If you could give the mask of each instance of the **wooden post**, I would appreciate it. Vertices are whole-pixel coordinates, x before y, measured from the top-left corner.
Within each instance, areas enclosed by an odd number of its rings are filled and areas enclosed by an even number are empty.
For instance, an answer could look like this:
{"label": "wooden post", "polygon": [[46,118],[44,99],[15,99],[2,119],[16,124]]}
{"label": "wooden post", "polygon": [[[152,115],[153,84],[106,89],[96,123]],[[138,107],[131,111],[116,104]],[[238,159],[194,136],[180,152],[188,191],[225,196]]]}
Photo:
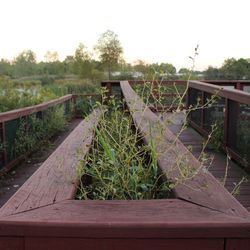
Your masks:
{"label": "wooden post", "polygon": [[237,82],[236,85],[236,89],[238,90],[242,90],[242,86],[240,82]]}
{"label": "wooden post", "polygon": [[237,127],[239,112],[239,103],[235,101],[227,99],[226,100],[225,121],[224,127],[225,129],[225,135],[224,133],[225,139],[225,145],[232,149],[234,149],[236,148],[237,140]]}
{"label": "wooden post", "polygon": [[76,102],[77,96],[75,95],[73,95],[72,98],[74,114],[75,118],[77,116],[76,111]]}
{"label": "wooden post", "polygon": [[[201,128],[204,129],[204,125],[205,115],[205,110],[203,107],[201,110]],[[203,90],[202,93],[201,100],[202,98],[201,103],[202,106],[205,105],[205,93]]]}
{"label": "wooden post", "polygon": [[107,94],[108,98],[110,98],[112,94],[112,86],[111,82],[108,82],[106,86],[108,91],[108,92]]}
{"label": "wooden post", "polygon": [[1,154],[2,162],[3,162],[3,166],[7,165],[7,157],[6,142],[6,137],[5,122],[1,122],[3,123],[0,123],[0,138],[3,146],[3,150]]}

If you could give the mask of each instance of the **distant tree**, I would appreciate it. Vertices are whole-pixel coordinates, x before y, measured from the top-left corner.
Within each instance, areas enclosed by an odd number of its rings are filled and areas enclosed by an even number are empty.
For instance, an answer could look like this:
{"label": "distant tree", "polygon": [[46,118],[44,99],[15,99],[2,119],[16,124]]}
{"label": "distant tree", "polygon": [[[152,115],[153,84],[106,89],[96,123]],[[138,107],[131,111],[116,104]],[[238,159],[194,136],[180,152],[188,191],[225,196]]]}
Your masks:
{"label": "distant tree", "polygon": [[14,67],[14,71],[15,77],[27,76],[34,75],[36,72],[36,55],[33,51],[29,50],[25,50],[19,54],[14,60],[14,64],[13,62]]}
{"label": "distant tree", "polygon": [[101,61],[106,68],[107,66],[109,80],[111,77],[111,73],[115,66],[117,66],[119,61],[122,57],[123,49],[119,40],[118,39],[118,35],[113,32],[114,31],[108,30],[102,34],[101,35],[95,48],[97,51],[99,55]]}
{"label": "distant tree", "polygon": [[84,44],[80,43],[78,47],[76,48],[74,58],[74,62],[73,66],[75,74],[79,75],[82,78],[90,78],[91,76],[92,67],[91,62],[91,56],[87,49],[87,48]]}
{"label": "distant tree", "polygon": [[168,63],[162,63],[159,65],[160,71],[161,73],[171,75],[175,75],[176,73],[176,69],[172,64]]}
{"label": "distant tree", "polygon": [[10,61],[3,59],[1,59],[0,64],[0,75],[12,76],[13,74],[13,68],[10,62]]}
{"label": "distant tree", "polygon": [[177,77],[179,80],[188,80],[190,77],[190,73],[192,77],[193,73],[192,71],[191,73],[191,70],[187,68],[180,68],[178,72]]}
{"label": "distant tree", "polygon": [[59,57],[58,52],[54,51],[55,52],[47,51],[44,56],[46,62],[48,63],[55,62],[59,61]]}
{"label": "distant tree", "polygon": [[216,67],[209,66],[204,72],[204,78],[208,80],[220,80],[223,76],[223,75],[220,69],[218,68],[214,68]]}
{"label": "distant tree", "polygon": [[180,68],[178,72],[180,74],[189,74],[190,72],[190,70],[186,68]]}
{"label": "distant tree", "polygon": [[44,56],[45,62],[45,73],[47,74],[58,75],[62,75],[64,72],[64,65],[63,63],[59,61],[59,57],[58,52],[54,51],[53,52],[49,51],[47,51]]}
{"label": "distant tree", "polygon": [[250,77],[250,64],[248,60],[246,59],[241,58],[237,60],[235,58],[231,58],[225,60],[222,67],[221,66],[221,70],[225,79],[246,79]]}
{"label": "distant tree", "polygon": [[148,70],[148,64],[146,64],[146,62],[142,60],[138,60],[134,62],[133,67],[134,71],[141,73],[144,75],[146,75],[146,74]]}
{"label": "distant tree", "polygon": [[69,74],[75,73],[74,72],[74,56],[66,56],[66,57],[63,62],[64,66],[64,73]]}

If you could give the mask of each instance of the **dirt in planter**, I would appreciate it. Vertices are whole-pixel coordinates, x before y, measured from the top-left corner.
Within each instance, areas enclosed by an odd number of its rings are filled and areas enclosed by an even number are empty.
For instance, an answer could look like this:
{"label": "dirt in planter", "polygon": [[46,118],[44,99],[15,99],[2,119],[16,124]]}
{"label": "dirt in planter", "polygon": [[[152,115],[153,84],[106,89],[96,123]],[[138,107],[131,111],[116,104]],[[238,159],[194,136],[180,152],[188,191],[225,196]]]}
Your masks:
{"label": "dirt in planter", "polygon": [[81,199],[106,200],[130,200],[153,199],[172,198],[173,194],[171,191],[172,186],[159,171],[157,163],[157,155],[153,145],[144,145],[137,129],[133,129],[132,118],[116,108],[115,111],[105,114],[96,130],[96,134],[91,151],[87,157],[79,163],[80,186],[76,198]]}

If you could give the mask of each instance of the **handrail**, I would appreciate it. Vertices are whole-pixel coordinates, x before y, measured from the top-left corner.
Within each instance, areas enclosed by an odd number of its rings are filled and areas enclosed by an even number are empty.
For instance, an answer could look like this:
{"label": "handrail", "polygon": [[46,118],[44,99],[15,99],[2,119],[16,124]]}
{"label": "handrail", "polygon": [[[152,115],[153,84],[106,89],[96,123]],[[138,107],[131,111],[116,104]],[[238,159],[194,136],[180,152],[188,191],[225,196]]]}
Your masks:
{"label": "handrail", "polygon": [[[189,85],[187,103],[187,108],[196,103],[199,95],[201,105],[204,105],[206,102],[206,93],[214,95],[217,97],[221,97],[225,99],[221,106],[222,109],[221,120],[223,123],[223,127],[221,127],[221,136],[220,140],[221,146],[225,152],[230,154],[230,156],[250,171],[250,162],[246,158],[246,149],[242,149],[240,146],[238,137],[239,127],[239,119],[245,118],[243,119],[248,119],[246,115],[240,116],[240,110],[241,104],[250,106],[250,93],[246,92],[236,89],[227,89],[221,86],[211,84],[197,81],[190,81]],[[188,118],[189,124],[200,133],[206,137],[210,132],[209,125],[213,125],[209,121],[209,114],[205,108],[197,110],[199,116],[193,117],[193,112],[191,112]],[[199,94],[192,91],[200,91]],[[212,121],[216,123],[216,120]],[[247,120],[245,122],[247,125]]]}
{"label": "handrail", "polygon": [[66,95],[57,99],[52,100],[47,102],[36,105],[18,109],[13,110],[5,112],[0,113],[0,122],[4,122],[8,121],[32,114],[46,109],[53,106],[64,102],[71,99],[72,98],[72,94],[68,94],[70,95]]}
{"label": "handrail", "polygon": [[[79,117],[78,112],[76,108],[77,104],[77,98],[83,98],[97,96],[99,97],[101,95],[94,93],[84,93],[80,94],[69,94],[53,100],[35,105],[0,113],[0,142],[3,146],[0,152],[0,175],[8,171],[25,157],[23,156],[25,155],[15,156],[12,159],[10,147],[11,148],[13,144],[13,137],[12,140],[9,144],[7,137],[8,126],[8,122],[13,121],[20,118],[24,118],[25,124],[29,124],[28,117],[33,114],[38,113],[56,105],[65,105],[64,115],[67,115],[67,112],[71,112],[76,116],[74,117]],[[14,137],[17,130],[17,127],[11,133]],[[70,106],[72,103],[73,110],[70,110]],[[43,115],[41,113],[41,117],[39,116],[42,120]],[[28,132],[28,125],[27,130]]]}
{"label": "handrail", "polygon": [[204,82],[214,84],[218,83],[225,84],[229,83],[230,84],[235,84],[239,83],[244,84],[250,84],[250,80],[201,80]]}
{"label": "handrail", "polygon": [[222,86],[214,85],[212,85],[208,83],[197,81],[190,81],[189,83],[189,87],[193,88],[206,92],[222,97],[235,101],[245,104],[250,105],[250,93],[241,91],[236,89],[232,90],[223,88]]}

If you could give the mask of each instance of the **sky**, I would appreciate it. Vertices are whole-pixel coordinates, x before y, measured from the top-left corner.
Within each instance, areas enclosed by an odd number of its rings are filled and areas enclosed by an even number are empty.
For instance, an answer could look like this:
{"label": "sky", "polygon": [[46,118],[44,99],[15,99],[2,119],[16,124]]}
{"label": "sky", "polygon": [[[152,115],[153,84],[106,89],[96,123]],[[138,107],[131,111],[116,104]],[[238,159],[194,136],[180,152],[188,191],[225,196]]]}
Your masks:
{"label": "sky", "polygon": [[161,62],[172,63],[178,70],[182,67],[189,68],[192,63],[189,56],[193,56],[195,47],[199,44],[199,54],[195,60],[195,70],[205,70],[209,65],[220,67],[226,58],[250,58],[250,21],[249,16],[250,0],[137,0],[0,0],[0,57],[11,60],[24,50],[30,49],[36,53],[38,61],[44,60],[44,56],[47,51],[57,51],[62,61],[68,55],[73,55],[76,48],[81,42],[91,50],[97,42],[100,35],[109,29],[117,34],[124,51],[124,57],[127,62],[132,63],[139,59],[149,63]]}

